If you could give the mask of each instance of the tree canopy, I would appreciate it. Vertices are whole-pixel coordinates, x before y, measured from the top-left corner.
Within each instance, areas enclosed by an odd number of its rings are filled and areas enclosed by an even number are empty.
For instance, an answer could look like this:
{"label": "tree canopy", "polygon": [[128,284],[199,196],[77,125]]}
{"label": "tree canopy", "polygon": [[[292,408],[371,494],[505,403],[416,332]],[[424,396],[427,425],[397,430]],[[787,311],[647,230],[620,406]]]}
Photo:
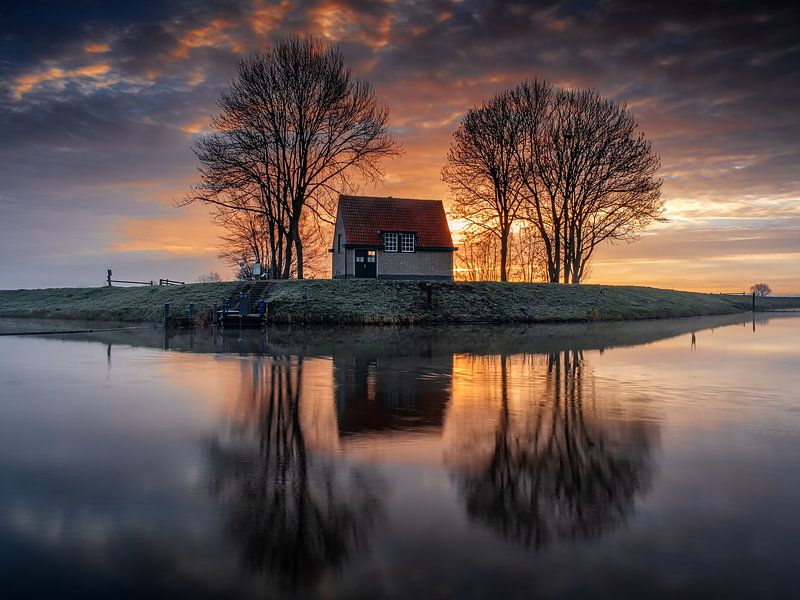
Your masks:
{"label": "tree canopy", "polygon": [[351,186],[355,178],[371,180],[380,177],[379,163],[383,158],[399,153],[399,146],[388,131],[388,109],[379,106],[371,85],[356,78],[345,65],[340,50],[310,38],[293,37],[241,59],[237,66],[236,75],[218,101],[220,112],[210,121],[213,132],[198,139],[194,151],[200,163],[200,182],[192,188],[184,203],[201,202],[217,208],[217,218],[238,219],[247,227],[252,224],[243,214],[254,213],[260,217],[256,224],[263,238],[257,241],[266,270],[271,278],[303,277],[303,216],[310,211],[316,219],[331,219],[334,194]]}
{"label": "tree canopy", "polygon": [[475,231],[492,231],[501,242],[501,280],[506,278],[507,241],[511,231],[525,224],[541,238],[548,279],[552,282],[579,283],[586,275],[589,262],[597,245],[606,240],[634,240],[640,231],[654,221],[662,219],[661,181],[655,177],[661,162],[625,105],[602,98],[593,90],[567,90],[556,88],[546,81],[534,80],[500,93],[490,101],[468,112],[454,135],[443,177],[453,196],[453,216],[467,220]]}

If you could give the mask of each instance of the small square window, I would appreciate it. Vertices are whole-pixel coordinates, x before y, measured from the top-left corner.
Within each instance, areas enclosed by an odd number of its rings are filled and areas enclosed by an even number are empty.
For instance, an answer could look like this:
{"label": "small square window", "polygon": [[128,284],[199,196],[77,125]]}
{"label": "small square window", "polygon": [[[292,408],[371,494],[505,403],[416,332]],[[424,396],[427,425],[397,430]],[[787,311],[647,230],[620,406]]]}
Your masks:
{"label": "small square window", "polygon": [[384,233],[384,252],[398,252],[398,233]]}
{"label": "small square window", "polygon": [[415,238],[414,234],[408,233],[404,233],[400,235],[400,246],[401,252],[415,252]]}

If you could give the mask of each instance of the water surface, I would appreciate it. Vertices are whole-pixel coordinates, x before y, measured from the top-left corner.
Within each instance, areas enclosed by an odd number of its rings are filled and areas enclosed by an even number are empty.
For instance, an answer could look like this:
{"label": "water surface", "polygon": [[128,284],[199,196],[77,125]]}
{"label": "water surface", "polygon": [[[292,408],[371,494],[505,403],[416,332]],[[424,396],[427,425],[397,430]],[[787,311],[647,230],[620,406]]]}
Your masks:
{"label": "water surface", "polygon": [[[75,334],[0,337],[0,577],[4,597],[72,595],[86,597],[384,597],[691,596],[742,597],[795,595],[800,551],[800,317],[759,315],[630,323],[559,326],[298,329],[171,335],[152,329]],[[0,329],[21,331],[20,325],[4,320]]]}

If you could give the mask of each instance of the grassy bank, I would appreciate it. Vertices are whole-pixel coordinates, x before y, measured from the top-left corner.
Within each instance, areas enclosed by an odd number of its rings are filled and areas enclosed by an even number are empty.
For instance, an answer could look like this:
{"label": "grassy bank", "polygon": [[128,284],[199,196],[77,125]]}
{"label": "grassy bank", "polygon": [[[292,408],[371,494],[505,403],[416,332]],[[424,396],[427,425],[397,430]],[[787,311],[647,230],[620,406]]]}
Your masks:
{"label": "grassy bank", "polygon": [[[427,290],[417,282],[358,280],[306,280],[274,282],[265,294],[272,321],[279,323],[422,323],[461,322],[570,322],[592,320],[630,320],[727,314],[751,310],[751,297],[703,294],[632,286],[563,285],[486,282],[433,283],[429,303]],[[169,287],[103,288],[69,288],[34,290],[0,290],[0,317],[25,317],[158,322],[162,319],[164,303],[169,302],[173,314],[185,314],[191,302],[199,313],[207,313],[221,298],[234,292],[236,283],[214,283]],[[765,298],[757,300],[760,309],[800,307],[800,298]]]}
{"label": "grassy bank", "polygon": [[190,303],[194,303],[199,311],[207,311],[233,288],[232,283],[212,283],[181,286],[164,286],[77,288],[54,288],[35,290],[0,290],[0,317],[31,317],[109,321],[162,322],[165,303],[170,303],[172,314],[186,314]]}

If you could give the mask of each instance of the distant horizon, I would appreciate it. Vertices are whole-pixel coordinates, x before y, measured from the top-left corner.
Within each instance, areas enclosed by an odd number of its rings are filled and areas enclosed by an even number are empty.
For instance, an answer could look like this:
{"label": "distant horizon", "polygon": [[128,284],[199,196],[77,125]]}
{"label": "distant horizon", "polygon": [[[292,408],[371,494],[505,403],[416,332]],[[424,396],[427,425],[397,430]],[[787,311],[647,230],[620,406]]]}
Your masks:
{"label": "distant horizon", "polygon": [[[562,283],[554,284],[547,282],[521,282],[509,281],[510,284],[524,284],[564,285],[599,286],[626,286],[655,288],[667,290],[726,295],[751,295],[750,288],[739,291],[718,291],[696,290],[673,287],[664,287],[636,284],[602,283],[589,281],[578,284],[566,284]],[[108,287],[105,283],[101,285],[90,285],[37,286],[23,287],[0,287],[0,291],[31,290],[62,289],[74,289]],[[800,297],[800,292],[785,292],[773,290],[768,295],[784,297]],[[141,287],[144,285],[114,284],[113,288],[126,288]],[[233,282],[237,280],[232,277],[221,276],[221,282]],[[304,279],[328,280],[328,277],[309,277]],[[193,284],[202,282],[186,280],[184,284]],[[453,283],[470,283],[458,279]],[[159,286],[158,279],[154,279],[154,286]],[[482,280],[491,282],[497,280]]]}
{"label": "distant horizon", "polygon": [[212,269],[225,277],[232,272],[217,256],[221,243],[204,207],[176,208],[173,204],[198,179],[191,141],[206,131],[218,97],[234,73],[237,58],[293,33],[307,34],[340,46],[348,67],[375,86],[380,102],[388,107],[392,134],[405,146],[405,154],[383,163],[384,181],[358,189],[358,194],[442,199],[448,207],[448,191],[440,176],[452,135],[466,111],[523,80],[541,76],[563,87],[596,88],[601,95],[626,104],[661,157],[667,222],[649,227],[636,243],[600,246],[586,284],[631,285],[716,293],[740,293],[759,281],[770,285],[775,295],[800,295],[800,83],[800,51],[796,43],[797,8],[732,1],[722,10],[713,2],[650,7],[634,2],[547,3],[527,6],[488,2],[374,3],[347,0],[288,3],[257,1],[223,4],[190,2],[80,5],[43,2],[3,9],[0,27],[0,181],[0,289],[102,286],[108,267],[120,278],[147,281],[164,277],[189,282]]}

